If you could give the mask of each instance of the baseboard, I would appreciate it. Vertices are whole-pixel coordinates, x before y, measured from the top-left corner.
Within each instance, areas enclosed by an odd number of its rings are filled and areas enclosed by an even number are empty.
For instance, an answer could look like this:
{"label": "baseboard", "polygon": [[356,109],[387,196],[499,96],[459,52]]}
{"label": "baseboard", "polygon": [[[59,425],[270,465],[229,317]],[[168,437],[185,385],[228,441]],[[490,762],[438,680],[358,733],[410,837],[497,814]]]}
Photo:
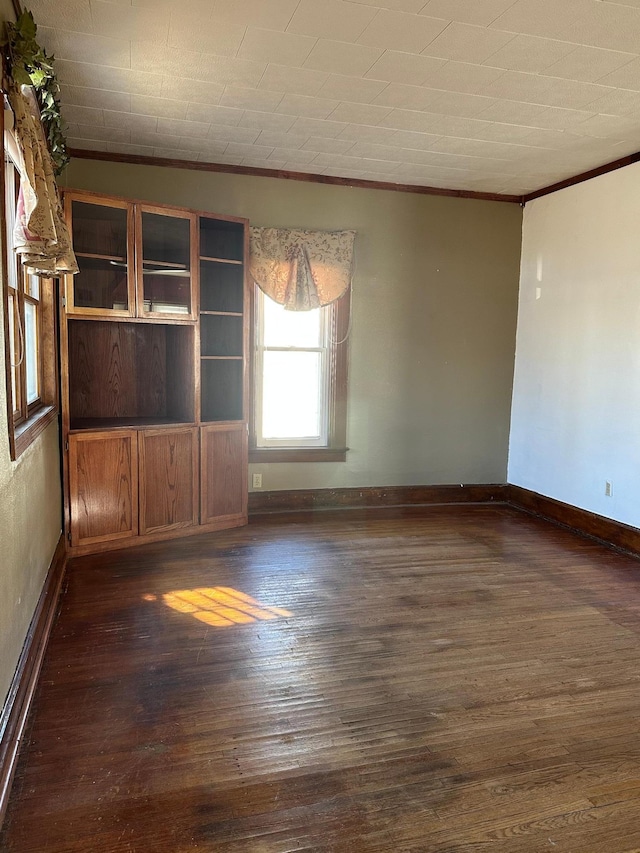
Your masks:
{"label": "baseboard", "polygon": [[62,535],[57,546],[21,652],[16,671],[0,716],[0,827],[3,822],[22,738],[56,611],[66,563],[65,541]]}
{"label": "baseboard", "polygon": [[500,484],[373,487],[305,490],[260,491],[249,493],[249,515],[253,517],[263,514],[296,512],[331,509],[347,509],[467,503],[507,503],[519,509],[565,527],[578,534],[592,538],[606,545],[617,548],[635,556],[640,556],[640,530],[624,524],[514,485]]}
{"label": "baseboard", "polygon": [[635,556],[640,556],[640,530],[622,523],[542,495],[515,485],[507,485],[506,490],[506,501],[519,509],[566,527],[577,533],[597,540],[603,544],[617,548]]}
{"label": "baseboard", "polygon": [[482,484],[464,485],[372,487],[254,492],[249,494],[249,516],[267,513],[305,511],[312,510],[403,506],[404,505],[426,505],[460,503],[484,503],[505,501],[505,484]]}

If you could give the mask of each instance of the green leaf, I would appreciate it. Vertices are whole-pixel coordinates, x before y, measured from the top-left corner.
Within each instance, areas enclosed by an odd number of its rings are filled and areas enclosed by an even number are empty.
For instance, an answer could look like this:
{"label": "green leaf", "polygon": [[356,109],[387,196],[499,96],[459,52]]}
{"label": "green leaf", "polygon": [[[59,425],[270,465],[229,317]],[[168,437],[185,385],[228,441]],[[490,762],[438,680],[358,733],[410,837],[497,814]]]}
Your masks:
{"label": "green leaf", "polygon": [[31,85],[31,78],[29,74],[23,66],[17,65],[12,70],[12,75],[15,81],[20,85]]}
{"label": "green leaf", "polygon": [[16,25],[20,33],[24,35],[24,37],[34,39],[36,35],[37,29],[32,13],[26,9],[18,18]]}
{"label": "green leaf", "polygon": [[46,78],[46,74],[43,70],[39,69],[34,69],[30,74],[31,81],[35,87],[40,87]]}

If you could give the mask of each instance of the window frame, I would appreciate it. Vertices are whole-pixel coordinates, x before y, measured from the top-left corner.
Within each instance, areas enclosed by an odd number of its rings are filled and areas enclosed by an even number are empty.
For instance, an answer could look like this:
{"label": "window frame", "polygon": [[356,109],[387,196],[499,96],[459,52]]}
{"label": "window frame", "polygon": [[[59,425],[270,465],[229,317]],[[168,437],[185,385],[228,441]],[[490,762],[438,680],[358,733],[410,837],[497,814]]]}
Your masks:
{"label": "window frame", "polygon": [[270,462],[345,462],[348,449],[346,445],[347,386],[348,372],[348,346],[351,288],[341,297],[329,306],[330,312],[327,320],[329,345],[327,350],[328,368],[328,385],[326,396],[328,411],[327,444],[323,446],[280,446],[262,447],[257,445],[257,431],[256,427],[259,408],[256,402],[260,387],[258,380],[259,357],[258,349],[260,313],[258,309],[258,286],[254,283],[250,289],[251,299],[251,349],[250,372],[251,378],[249,448],[249,463]]}
{"label": "window frame", "polygon": [[[11,459],[16,460],[58,415],[58,373],[56,289],[53,279],[38,277],[39,295],[37,299],[30,293],[29,276],[14,252],[7,205],[8,169],[14,169],[19,178],[19,170],[5,143],[4,125],[1,126],[3,168],[0,175],[2,244],[1,259],[3,286],[3,323],[8,434]],[[36,332],[38,396],[29,402],[27,385],[25,305],[36,305]],[[13,352],[11,343],[9,311],[13,307]],[[14,194],[17,198],[17,186]]]}

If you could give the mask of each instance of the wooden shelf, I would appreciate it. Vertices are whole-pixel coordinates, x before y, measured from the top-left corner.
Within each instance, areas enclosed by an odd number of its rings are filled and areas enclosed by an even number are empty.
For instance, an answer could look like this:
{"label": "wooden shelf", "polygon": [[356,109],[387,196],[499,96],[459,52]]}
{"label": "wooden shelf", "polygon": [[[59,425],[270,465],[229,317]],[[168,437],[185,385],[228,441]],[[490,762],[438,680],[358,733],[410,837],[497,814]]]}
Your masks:
{"label": "wooden shelf", "polygon": [[195,425],[193,422],[189,423],[177,419],[166,417],[115,417],[111,418],[75,418],[70,421],[70,432],[94,430],[102,431],[126,428],[136,428],[151,427],[156,428],[181,426],[187,427]]}
{"label": "wooden shelf", "polygon": [[[159,261],[147,259],[143,259],[142,263],[144,268],[144,264],[150,264],[156,266],[188,271],[188,266],[183,263],[178,263],[163,261]],[[144,270],[146,272],[150,270]]]}
{"label": "wooden shelf", "polygon": [[186,270],[164,269],[158,269],[154,270],[150,269],[143,269],[143,275],[162,276],[166,276],[182,278],[190,278],[190,271]]}
{"label": "wooden shelf", "polygon": [[241,312],[213,311],[215,310],[201,310],[200,315],[215,316],[243,317],[243,313]]}
{"label": "wooden shelf", "polygon": [[244,356],[210,356],[202,355],[200,360],[235,360],[242,361]]}
{"label": "wooden shelf", "polygon": [[228,264],[234,265],[238,265],[243,266],[243,260],[236,260],[223,258],[213,257],[200,256],[200,262],[210,262]]}
{"label": "wooden shelf", "polygon": [[[189,306],[177,303],[151,303],[148,307],[144,304],[143,311],[145,316],[150,315],[157,315],[161,316],[166,315],[172,316],[174,315],[182,317],[189,315]],[[158,306],[162,304],[162,308]]]}
{"label": "wooden shelf", "polygon": [[77,257],[95,260],[100,260],[118,262],[126,264],[126,257],[120,256],[101,254],[82,252],[75,252]]}

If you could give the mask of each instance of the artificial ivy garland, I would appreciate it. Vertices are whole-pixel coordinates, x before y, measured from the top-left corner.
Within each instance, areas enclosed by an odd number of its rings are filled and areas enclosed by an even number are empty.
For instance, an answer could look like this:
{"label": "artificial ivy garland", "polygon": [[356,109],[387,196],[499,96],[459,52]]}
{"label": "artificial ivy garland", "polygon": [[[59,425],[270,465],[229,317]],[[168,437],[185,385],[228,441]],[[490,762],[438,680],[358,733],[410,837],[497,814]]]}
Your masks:
{"label": "artificial ivy garland", "polygon": [[56,175],[60,174],[70,160],[67,150],[63,119],[60,112],[59,87],[53,68],[54,56],[48,56],[36,41],[37,27],[31,12],[25,9],[15,23],[7,22],[5,43],[8,73],[18,85],[29,85],[34,88],[39,105],[44,130]]}

